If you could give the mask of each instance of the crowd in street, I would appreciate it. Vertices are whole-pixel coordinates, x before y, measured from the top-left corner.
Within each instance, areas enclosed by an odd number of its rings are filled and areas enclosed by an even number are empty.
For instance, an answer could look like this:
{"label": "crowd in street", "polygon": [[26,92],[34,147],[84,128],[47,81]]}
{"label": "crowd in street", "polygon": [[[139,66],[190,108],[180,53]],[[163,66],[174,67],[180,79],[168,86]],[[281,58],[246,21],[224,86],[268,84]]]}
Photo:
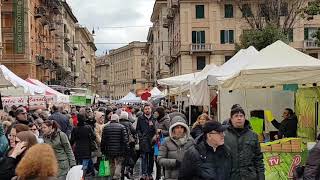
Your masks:
{"label": "crowd in street", "polygon": [[39,109],[31,112],[22,107],[12,107],[10,112],[1,114],[0,133],[0,180],[7,180],[16,179],[20,180],[29,179],[39,180],[54,179],[64,180],[71,168],[77,165],[82,165],[85,178],[98,176],[100,162],[106,159],[110,162],[111,179],[133,179],[133,169],[140,158],[140,180],[147,180],[158,179],[182,180],[265,180],[263,158],[257,134],[252,131],[244,110],[238,105],[233,106],[230,111],[230,118],[222,123],[214,120],[206,113],[199,115],[193,125],[189,127],[186,115],[177,111],[177,106],[168,107],[160,106],[155,107],[149,104],[138,106],[121,105],[82,107],[72,107],[69,113],[61,107],[55,105],[48,111]]}

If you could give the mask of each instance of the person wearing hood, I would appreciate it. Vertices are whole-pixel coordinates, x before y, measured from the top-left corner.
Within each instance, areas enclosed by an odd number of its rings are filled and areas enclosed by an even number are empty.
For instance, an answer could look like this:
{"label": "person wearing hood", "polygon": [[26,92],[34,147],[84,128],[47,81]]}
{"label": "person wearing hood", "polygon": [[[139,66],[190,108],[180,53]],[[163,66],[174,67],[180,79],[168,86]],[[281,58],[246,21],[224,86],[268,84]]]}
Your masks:
{"label": "person wearing hood", "polygon": [[231,154],[230,149],[225,143],[224,133],[227,127],[222,125],[217,121],[209,121],[204,124],[203,131],[203,135],[199,136],[196,141],[196,144],[189,149],[185,154],[183,161],[182,161],[179,173],[179,180],[230,180],[232,171],[232,158]]}
{"label": "person wearing hood", "polygon": [[190,130],[186,123],[186,121],[180,116],[175,116],[171,121],[169,131],[169,137],[166,138],[164,142],[160,147],[159,152],[160,150],[159,155],[157,159],[160,166],[165,168],[165,179],[171,180],[175,180],[178,179],[179,169],[184,156],[185,152],[192,147],[195,143],[193,139],[190,135]]}
{"label": "person wearing hood", "polygon": [[245,119],[245,111],[241,108],[235,108],[231,110],[231,118],[229,123],[230,125],[226,131],[225,136],[225,144],[230,147],[233,160],[233,170],[231,180],[265,180],[264,170],[265,171],[263,160],[263,155],[261,151],[260,144],[258,139],[258,135],[251,130],[249,125],[249,121]]}

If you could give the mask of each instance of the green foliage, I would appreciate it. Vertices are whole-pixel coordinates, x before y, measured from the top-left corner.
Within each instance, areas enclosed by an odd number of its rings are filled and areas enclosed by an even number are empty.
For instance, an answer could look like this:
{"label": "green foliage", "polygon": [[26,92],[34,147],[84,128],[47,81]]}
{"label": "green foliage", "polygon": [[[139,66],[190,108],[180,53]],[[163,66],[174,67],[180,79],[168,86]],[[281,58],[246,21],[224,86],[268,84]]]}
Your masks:
{"label": "green foliage", "polygon": [[307,7],[304,8],[304,13],[308,15],[315,15],[320,14],[320,0],[316,0],[316,1],[309,2]]}
{"label": "green foliage", "polygon": [[260,30],[257,29],[244,31],[242,35],[240,37],[240,44],[236,43],[236,50],[239,51],[240,49],[244,49],[250,47],[248,46],[253,46],[258,50],[260,50],[273,43],[277,41],[277,40],[281,40],[287,43],[288,41],[287,35],[284,34],[280,28],[273,26],[266,26],[264,29]]}

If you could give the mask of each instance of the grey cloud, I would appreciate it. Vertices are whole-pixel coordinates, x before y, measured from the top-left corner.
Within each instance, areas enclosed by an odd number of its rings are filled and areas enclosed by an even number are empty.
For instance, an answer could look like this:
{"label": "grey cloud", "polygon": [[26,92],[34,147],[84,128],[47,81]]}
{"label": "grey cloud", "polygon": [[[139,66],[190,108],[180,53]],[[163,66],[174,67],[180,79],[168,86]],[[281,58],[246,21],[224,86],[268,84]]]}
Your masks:
{"label": "grey cloud", "polygon": [[[81,0],[69,0],[68,2],[72,8],[74,13],[78,19],[80,24],[87,26],[91,31],[94,27],[96,32],[95,41],[97,44],[98,49],[97,54],[101,54],[106,50],[117,48],[126,45],[122,43],[127,43],[133,41],[145,41],[149,27],[144,25],[149,25],[151,24],[149,20],[151,15],[153,6],[154,0],[89,0],[85,1]],[[109,28],[112,27],[117,27],[119,26],[146,26],[144,27],[137,27],[115,28]]]}

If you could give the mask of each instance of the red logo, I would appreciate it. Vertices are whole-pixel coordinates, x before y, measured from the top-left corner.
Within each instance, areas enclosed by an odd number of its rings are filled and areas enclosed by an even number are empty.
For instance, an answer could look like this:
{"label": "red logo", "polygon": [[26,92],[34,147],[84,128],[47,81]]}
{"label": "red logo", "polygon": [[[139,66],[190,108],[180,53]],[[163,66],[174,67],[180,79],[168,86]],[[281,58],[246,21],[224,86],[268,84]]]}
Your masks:
{"label": "red logo", "polygon": [[280,156],[272,156],[274,157],[270,157],[268,161],[270,167],[275,166],[280,164]]}

